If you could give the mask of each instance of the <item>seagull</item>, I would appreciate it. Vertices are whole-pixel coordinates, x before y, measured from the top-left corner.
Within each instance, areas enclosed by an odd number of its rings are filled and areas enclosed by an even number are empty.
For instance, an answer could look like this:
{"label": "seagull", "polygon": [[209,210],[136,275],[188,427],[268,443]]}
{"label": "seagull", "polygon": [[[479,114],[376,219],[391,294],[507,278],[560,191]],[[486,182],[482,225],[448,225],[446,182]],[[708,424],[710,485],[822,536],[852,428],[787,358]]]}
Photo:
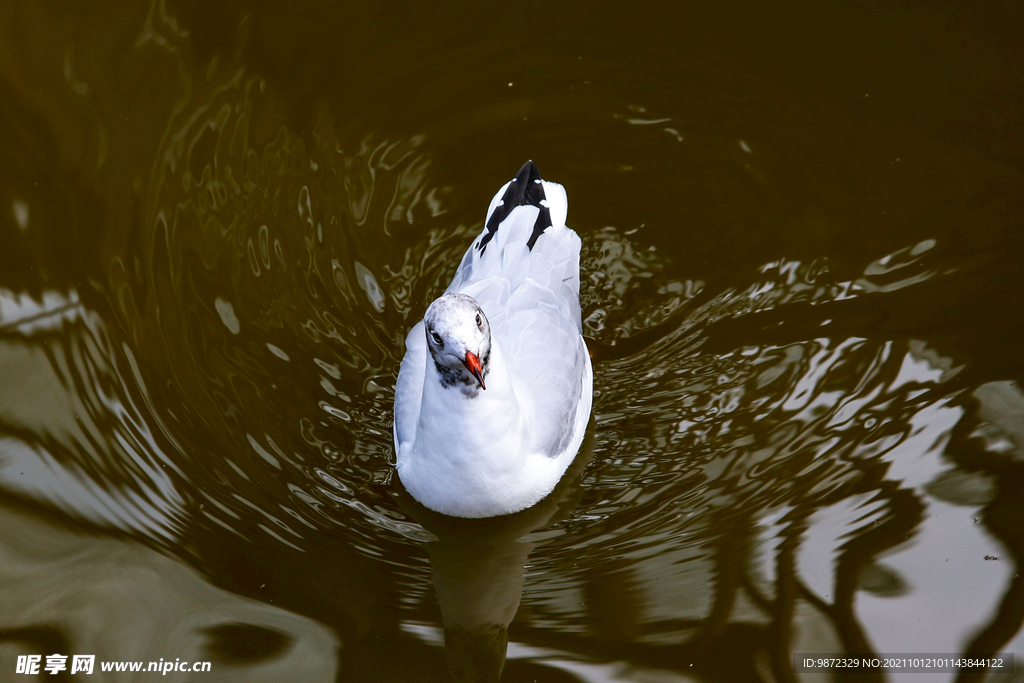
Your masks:
{"label": "seagull", "polygon": [[397,381],[394,408],[394,436],[397,472],[405,489],[430,510],[455,517],[482,518],[508,514],[528,508],[549,494],[572,462],[582,443],[592,407],[593,373],[590,356],[582,334],[579,267],[581,240],[566,224],[567,198],[562,185],[542,180],[536,165],[530,160],[491,200],[483,229],[464,256],[446,292],[427,307],[424,318],[409,331]]}

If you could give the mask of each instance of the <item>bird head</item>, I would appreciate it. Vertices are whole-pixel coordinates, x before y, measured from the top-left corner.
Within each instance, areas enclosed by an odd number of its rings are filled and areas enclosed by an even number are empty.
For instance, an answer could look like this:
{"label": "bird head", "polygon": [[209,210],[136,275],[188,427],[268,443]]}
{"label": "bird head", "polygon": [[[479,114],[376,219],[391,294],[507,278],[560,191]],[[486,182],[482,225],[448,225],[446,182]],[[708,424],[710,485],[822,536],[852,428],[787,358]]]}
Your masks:
{"label": "bird head", "polygon": [[488,370],[491,346],[491,338],[489,321],[477,302],[470,296],[459,293],[450,293],[438,298],[428,308],[424,317],[424,323],[427,345],[443,384],[448,387],[459,386],[486,389],[485,380]]}

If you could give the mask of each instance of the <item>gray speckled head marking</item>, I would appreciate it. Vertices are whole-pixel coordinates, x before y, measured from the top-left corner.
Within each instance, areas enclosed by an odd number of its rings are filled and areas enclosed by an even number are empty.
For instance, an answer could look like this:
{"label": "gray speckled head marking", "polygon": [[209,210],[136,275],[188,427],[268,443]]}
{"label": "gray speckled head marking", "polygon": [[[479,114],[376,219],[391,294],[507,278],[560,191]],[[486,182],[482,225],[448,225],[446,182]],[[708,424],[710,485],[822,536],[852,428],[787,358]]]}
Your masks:
{"label": "gray speckled head marking", "polygon": [[424,325],[428,349],[438,373],[441,385],[446,388],[456,388],[467,398],[475,398],[482,389],[480,381],[472,374],[467,366],[467,351],[473,354],[480,360],[481,378],[485,380],[489,370],[491,339],[489,323],[485,314],[473,298],[462,293],[451,293],[438,298],[428,308],[424,316]]}

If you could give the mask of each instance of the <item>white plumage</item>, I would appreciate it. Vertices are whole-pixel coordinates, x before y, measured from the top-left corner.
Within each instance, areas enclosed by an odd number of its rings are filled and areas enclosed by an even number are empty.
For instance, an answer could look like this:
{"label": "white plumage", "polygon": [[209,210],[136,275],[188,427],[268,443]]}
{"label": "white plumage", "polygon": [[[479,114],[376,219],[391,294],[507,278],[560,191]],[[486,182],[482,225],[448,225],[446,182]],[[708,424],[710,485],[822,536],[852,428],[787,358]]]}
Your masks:
{"label": "white plumage", "polygon": [[491,202],[484,228],[465,255],[446,293],[429,307],[424,319],[410,330],[396,388],[394,433],[398,473],[408,492],[430,509],[458,517],[487,517],[510,513],[529,507],[550,493],[579,450],[591,412],[593,375],[589,354],[583,339],[579,301],[580,238],[566,226],[567,198],[561,185],[541,180],[534,162],[526,162],[514,180],[502,187]]}

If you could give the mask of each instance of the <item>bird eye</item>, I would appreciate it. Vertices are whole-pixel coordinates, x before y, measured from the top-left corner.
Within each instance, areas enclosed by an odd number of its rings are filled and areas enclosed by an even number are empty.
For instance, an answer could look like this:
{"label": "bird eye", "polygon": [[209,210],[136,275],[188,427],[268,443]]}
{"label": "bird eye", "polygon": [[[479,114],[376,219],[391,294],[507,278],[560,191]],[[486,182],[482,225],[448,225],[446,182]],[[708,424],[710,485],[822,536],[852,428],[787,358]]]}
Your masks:
{"label": "bird eye", "polygon": [[482,328],[482,321],[481,317],[479,313],[477,313],[475,319],[476,323],[479,328]]}
{"label": "bird eye", "polygon": [[440,335],[435,331],[431,331],[430,334],[432,339],[436,345],[443,346],[443,341]]}

